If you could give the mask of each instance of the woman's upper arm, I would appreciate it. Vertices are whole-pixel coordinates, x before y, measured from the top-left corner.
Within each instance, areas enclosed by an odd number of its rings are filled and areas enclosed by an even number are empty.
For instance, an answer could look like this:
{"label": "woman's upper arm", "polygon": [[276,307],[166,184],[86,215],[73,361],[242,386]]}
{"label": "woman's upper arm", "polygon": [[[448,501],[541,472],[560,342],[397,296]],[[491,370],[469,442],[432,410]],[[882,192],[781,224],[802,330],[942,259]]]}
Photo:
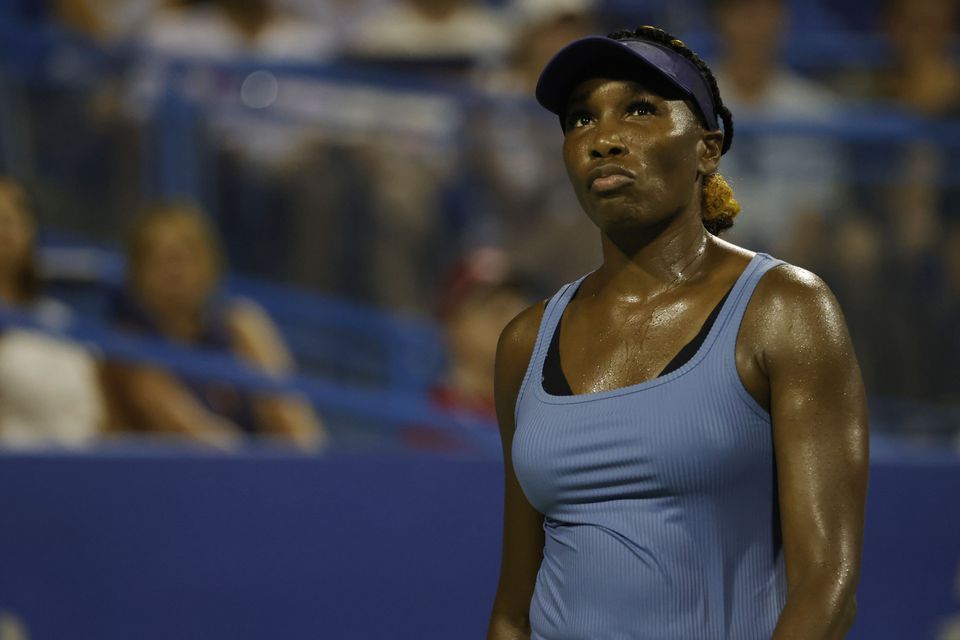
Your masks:
{"label": "woman's upper arm", "polygon": [[[294,360],[278,329],[264,309],[253,301],[243,300],[234,304],[229,313],[228,320],[232,335],[234,353],[269,374],[282,374],[294,370]],[[279,397],[261,398],[256,404],[258,418],[265,432],[289,438],[302,447],[312,451],[326,443],[328,435],[322,422],[306,400],[295,395],[284,395]]]}
{"label": "woman's upper arm", "polygon": [[147,427],[155,430],[187,433],[198,427],[205,419],[208,413],[174,376],[158,368],[138,365],[125,365],[121,367],[122,376],[114,378],[120,380],[128,402],[135,411],[136,418],[145,422]]}
{"label": "woman's upper arm", "polygon": [[264,309],[251,300],[242,300],[234,303],[228,313],[227,320],[231,335],[234,351],[236,355],[253,364],[264,371],[275,374],[285,373],[293,368],[293,359],[278,329]]}
{"label": "woman's upper arm", "polygon": [[768,375],[770,386],[770,407],[776,457],[784,548],[788,581],[791,587],[815,574],[833,573],[836,587],[851,596],[858,580],[868,471],[868,432],[865,393],[859,368],[842,312],[830,289],[815,275],[792,266],[773,269],[760,284],[764,291],[761,365]]}
{"label": "woman's upper arm", "polygon": [[532,353],[543,310],[542,302],[524,311],[508,324],[502,333],[498,342],[494,385],[497,416],[501,434],[505,475],[503,543],[499,583],[488,638],[495,640],[518,637],[510,634],[524,629],[528,624],[527,616],[537,574],[541,562],[544,540],[542,515],[529,504],[518,483],[512,466],[511,451],[515,425],[514,412],[518,394]]}

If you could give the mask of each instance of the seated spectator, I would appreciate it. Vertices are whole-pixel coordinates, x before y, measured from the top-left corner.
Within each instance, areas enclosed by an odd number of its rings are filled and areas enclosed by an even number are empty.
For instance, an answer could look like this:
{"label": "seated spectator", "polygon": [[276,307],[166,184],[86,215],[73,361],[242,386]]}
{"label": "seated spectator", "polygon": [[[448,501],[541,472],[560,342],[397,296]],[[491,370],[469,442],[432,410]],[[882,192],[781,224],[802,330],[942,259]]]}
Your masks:
{"label": "seated spectator", "polygon": [[[883,137],[857,145],[857,167],[873,179],[860,185],[856,193],[862,209],[870,212],[882,234],[882,252],[886,275],[884,285],[897,304],[897,316],[904,325],[901,335],[911,338],[892,369],[900,376],[895,391],[896,395],[936,402],[956,397],[955,330],[956,308],[951,308],[951,227],[960,226],[960,175],[951,147],[939,145],[938,127],[953,126],[960,113],[960,67],[956,64],[953,47],[958,11],[957,0],[890,0],[886,5],[885,24],[891,47],[890,62],[870,75],[863,91],[879,105],[890,107],[931,127],[934,136],[889,140]],[[868,333],[877,322],[875,313],[849,325],[856,340],[857,332]],[[896,341],[880,336],[874,350],[888,352],[895,348]],[[848,286],[860,287],[859,281]]]}
{"label": "seated spectator", "polygon": [[508,322],[531,303],[520,284],[508,278],[506,262],[503,255],[495,250],[478,250],[468,257],[454,273],[441,297],[438,313],[445,337],[448,360],[447,372],[442,381],[433,388],[432,396],[436,403],[445,408],[470,411],[494,419],[493,375],[498,337]]}
{"label": "seated spectator", "polygon": [[[960,401],[960,333],[957,329],[960,325],[960,221],[949,229],[944,240],[944,290],[940,296],[935,313],[935,321],[938,325],[935,334],[944,340],[942,347],[936,351],[939,366],[935,367],[936,375],[936,396],[938,400],[956,404]],[[957,444],[960,445],[960,424],[957,424]]]}
{"label": "seated spectator", "polygon": [[[226,299],[218,294],[221,265],[217,241],[203,213],[192,206],[159,206],[138,217],[128,243],[128,289],[118,300],[113,313],[115,324],[124,330],[163,338],[173,343],[232,354],[268,374],[281,375],[293,371],[294,363],[279,333],[263,309],[250,300]],[[149,365],[132,366],[113,364],[111,377],[117,408],[128,426],[154,432],[181,434],[219,445],[228,445],[244,435],[274,436],[312,450],[326,439],[325,430],[307,402],[296,398],[246,395],[215,381],[188,379]]]}
{"label": "seated spectator", "polygon": [[[105,404],[102,397],[97,363],[88,351],[76,344],[38,331],[0,326],[0,446],[21,447],[44,445],[79,445],[91,441],[104,429],[106,422]],[[16,182],[0,177],[0,310],[27,312],[42,324],[56,330],[69,321],[69,311],[64,305],[40,296],[35,254],[36,220],[26,193]]]}
{"label": "seated spectator", "polygon": [[[441,294],[438,306],[438,316],[443,332],[447,357],[446,373],[429,391],[430,402],[441,410],[458,413],[467,413],[495,424],[496,419],[493,388],[494,368],[498,338],[505,325],[531,302],[525,288],[507,277],[507,264],[502,253],[489,249],[481,249],[468,256],[454,271]],[[457,440],[449,434],[433,428],[412,427],[403,432],[407,444],[425,448],[457,448]]]}
{"label": "seated spectator", "polygon": [[[326,85],[312,74],[299,71],[313,64],[329,62],[338,55],[343,30],[338,16],[343,8],[330,3],[315,3],[314,20],[300,17],[292,3],[275,0],[164,0],[135,34],[129,73],[125,74],[124,105],[126,115],[147,129],[169,116],[170,104],[189,104],[199,134],[191,140],[179,140],[205,158],[199,179],[195,168],[176,171],[173,180],[193,184],[203,183],[216,191],[217,219],[231,219],[218,230],[233,267],[275,279],[289,277],[290,256],[285,249],[301,236],[301,229],[312,225],[316,210],[297,206],[293,195],[296,185],[308,183],[330,151],[325,136]],[[265,232],[273,235],[279,242],[258,243]]]}
{"label": "seated spectator", "polygon": [[893,101],[916,113],[932,117],[960,116],[960,71],[954,61],[953,48],[958,16],[958,3],[954,0],[889,0],[885,18],[887,34],[893,50],[891,64],[877,75],[873,93],[875,97]]}
{"label": "seated spectator", "polygon": [[842,304],[866,384],[871,393],[886,396],[902,395],[906,392],[915,393],[914,380],[917,369],[931,364],[921,350],[918,332],[902,309],[904,294],[895,284],[897,278],[884,245],[884,230],[877,217],[851,212],[831,219],[822,234],[827,239],[819,250],[829,258],[821,271]]}
{"label": "seated spectator", "polygon": [[[724,159],[724,174],[730,181],[744,209],[754,215],[743,217],[729,233],[733,241],[772,253],[809,268],[819,241],[809,239],[805,232],[841,207],[841,185],[845,179],[838,146],[825,139],[783,135],[752,135],[745,126],[736,128],[736,141]],[[789,15],[785,0],[717,0],[713,3],[712,20],[715,25],[720,56],[714,67],[719,88],[725,104],[730,108],[738,125],[780,121],[826,122],[836,114],[837,100],[827,89],[787,68],[782,55]]]}

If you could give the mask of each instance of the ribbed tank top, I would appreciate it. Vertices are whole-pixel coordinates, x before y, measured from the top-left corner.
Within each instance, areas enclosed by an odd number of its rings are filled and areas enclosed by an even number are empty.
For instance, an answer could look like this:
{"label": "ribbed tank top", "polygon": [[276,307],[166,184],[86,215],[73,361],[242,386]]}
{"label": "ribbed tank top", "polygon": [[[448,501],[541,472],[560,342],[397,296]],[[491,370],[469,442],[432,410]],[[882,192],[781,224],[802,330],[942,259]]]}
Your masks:
{"label": "ribbed tank top", "polygon": [[646,382],[612,390],[565,396],[549,395],[541,385],[545,354],[562,312],[586,275],[564,286],[547,304],[517,402],[512,458],[516,476],[529,502],[544,515],[545,546],[530,609],[532,640],[693,640],[770,638],[786,598],[770,415],[745,390],[735,366],[735,344],[745,309],[762,275],[782,261],[757,253],[737,280],[702,346],[688,362],[670,373]]}

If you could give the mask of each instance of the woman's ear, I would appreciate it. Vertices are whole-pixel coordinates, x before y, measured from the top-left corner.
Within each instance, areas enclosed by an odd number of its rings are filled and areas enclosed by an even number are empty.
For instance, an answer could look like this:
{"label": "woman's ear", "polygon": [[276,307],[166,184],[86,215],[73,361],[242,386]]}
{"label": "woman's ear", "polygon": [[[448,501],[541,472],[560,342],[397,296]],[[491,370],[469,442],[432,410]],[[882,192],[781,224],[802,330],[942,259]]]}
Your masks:
{"label": "woman's ear", "polygon": [[714,131],[705,131],[702,137],[698,142],[698,170],[701,175],[709,175],[715,172],[719,165],[723,139],[723,133],[719,130]]}

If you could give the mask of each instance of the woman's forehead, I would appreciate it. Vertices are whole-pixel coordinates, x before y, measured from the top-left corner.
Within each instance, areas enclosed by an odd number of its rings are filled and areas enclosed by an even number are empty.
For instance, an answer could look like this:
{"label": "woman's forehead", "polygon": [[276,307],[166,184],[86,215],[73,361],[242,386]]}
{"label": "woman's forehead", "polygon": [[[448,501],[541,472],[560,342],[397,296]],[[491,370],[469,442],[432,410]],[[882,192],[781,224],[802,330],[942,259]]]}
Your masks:
{"label": "woman's forehead", "polygon": [[676,89],[661,79],[653,77],[630,77],[626,78],[611,74],[612,75],[593,76],[584,79],[574,86],[567,101],[567,105],[584,102],[603,93],[612,95],[623,94],[653,94],[667,100],[683,100],[684,96]]}

